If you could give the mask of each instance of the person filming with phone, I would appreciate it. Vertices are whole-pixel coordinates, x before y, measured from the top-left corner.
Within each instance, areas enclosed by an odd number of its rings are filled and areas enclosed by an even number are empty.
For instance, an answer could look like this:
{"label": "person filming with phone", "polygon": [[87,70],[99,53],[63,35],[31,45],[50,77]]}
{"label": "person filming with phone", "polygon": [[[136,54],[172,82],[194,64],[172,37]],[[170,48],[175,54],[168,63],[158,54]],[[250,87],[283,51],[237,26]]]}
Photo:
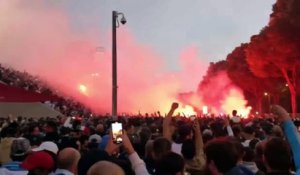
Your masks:
{"label": "person filming with phone", "polygon": [[132,169],[136,175],[147,175],[149,174],[146,168],[146,166],[144,162],[138,155],[130,141],[125,130],[123,130],[122,124],[117,122],[113,123],[112,124],[112,125],[110,133],[110,138],[107,145],[105,150],[110,156],[114,156],[119,154],[121,149],[119,148],[123,148],[127,154],[129,160],[131,164]]}

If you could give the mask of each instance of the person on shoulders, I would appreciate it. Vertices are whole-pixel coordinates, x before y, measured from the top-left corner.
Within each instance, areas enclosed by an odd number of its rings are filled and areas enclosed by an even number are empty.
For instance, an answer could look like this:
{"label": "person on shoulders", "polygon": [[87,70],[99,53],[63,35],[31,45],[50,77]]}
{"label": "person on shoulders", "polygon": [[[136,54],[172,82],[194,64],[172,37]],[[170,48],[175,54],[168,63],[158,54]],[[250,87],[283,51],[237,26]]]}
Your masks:
{"label": "person on shoulders", "polygon": [[237,110],[233,110],[232,112],[232,116],[231,121],[232,119],[233,123],[237,123],[235,124],[240,123],[241,119],[237,114]]}

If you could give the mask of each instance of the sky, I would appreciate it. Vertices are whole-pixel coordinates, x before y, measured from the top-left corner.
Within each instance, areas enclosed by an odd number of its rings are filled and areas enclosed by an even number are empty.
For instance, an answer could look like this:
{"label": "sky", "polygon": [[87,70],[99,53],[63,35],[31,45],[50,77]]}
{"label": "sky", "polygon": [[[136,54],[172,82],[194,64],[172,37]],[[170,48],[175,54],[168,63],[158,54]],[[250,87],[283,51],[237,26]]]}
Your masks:
{"label": "sky", "polygon": [[[249,41],[251,36],[258,33],[267,24],[272,5],[275,0],[179,0],[46,0],[0,0],[0,62],[15,69],[36,75],[49,85],[49,87],[63,95],[74,98],[97,112],[107,112],[111,110],[111,34],[112,10],[116,10],[125,14],[128,22],[118,27],[118,92],[120,111],[127,112],[133,112],[142,111],[146,112],[159,110],[166,112],[173,101],[181,101],[178,95],[187,92],[195,92],[205,73],[209,62],[225,59],[227,54],[242,43]],[[207,85],[205,94],[192,93],[188,103],[182,102],[182,110],[189,111],[192,107],[185,109],[184,105],[191,105],[199,110],[205,104],[216,111],[223,112],[230,111],[239,104],[239,111],[247,109],[242,90],[231,83],[225,72]],[[213,88],[215,93],[210,93]],[[213,101],[219,104],[209,103]]]}
{"label": "sky", "polygon": [[[91,29],[101,31],[99,38],[107,37],[111,29],[111,14],[112,10],[116,10],[125,14],[127,21],[126,25],[122,26],[131,32],[137,41],[149,46],[164,57],[169,64],[169,69],[176,69],[178,66],[178,56],[181,49],[187,46],[194,46],[198,48],[201,59],[211,62],[225,59],[227,54],[231,52],[235,47],[244,42],[248,42],[251,36],[258,33],[268,22],[269,15],[275,0],[192,0],[185,1],[181,0],[91,0],[85,1],[79,0],[49,1],[49,5],[55,5],[61,7],[67,13],[74,31],[80,33]],[[105,50],[109,50],[111,46],[106,44],[99,46]]]}

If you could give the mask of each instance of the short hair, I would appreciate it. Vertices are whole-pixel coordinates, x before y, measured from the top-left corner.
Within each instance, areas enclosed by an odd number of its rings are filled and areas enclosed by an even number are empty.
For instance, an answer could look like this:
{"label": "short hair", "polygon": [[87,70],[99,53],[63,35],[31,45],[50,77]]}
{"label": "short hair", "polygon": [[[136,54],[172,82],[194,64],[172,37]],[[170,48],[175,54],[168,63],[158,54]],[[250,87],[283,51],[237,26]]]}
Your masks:
{"label": "short hair", "polygon": [[12,127],[8,126],[10,127],[6,127],[8,128],[4,131],[6,131],[5,135],[6,134],[4,137],[15,137],[16,133],[17,135],[18,129],[13,127]]}
{"label": "short hair", "polygon": [[141,143],[145,143],[149,140],[151,136],[151,132],[149,128],[147,127],[143,127],[141,130],[140,134],[139,132],[139,138],[140,136]]}
{"label": "short hair", "polygon": [[234,145],[238,154],[238,160],[241,160],[243,157],[245,152],[244,148],[245,147],[241,144],[242,143],[235,138],[229,137],[228,138]]}
{"label": "short hair", "polygon": [[291,165],[291,156],[290,149],[287,143],[283,139],[277,138],[272,138],[266,142],[264,149],[264,154],[265,160],[267,164],[270,168],[274,170],[287,171],[290,169]]}
{"label": "short hair", "polygon": [[225,137],[221,137],[221,138],[214,139],[208,142],[205,147],[205,152],[207,159],[207,163],[209,163],[213,160],[216,167],[220,172],[224,173],[228,171],[232,168],[235,167],[239,157],[239,153],[236,147],[236,146],[229,138]]}
{"label": "short hair", "polygon": [[241,130],[240,126],[236,125],[232,127],[232,131],[233,131],[235,137],[238,137],[241,132]]}
{"label": "short hair", "polygon": [[182,125],[178,127],[178,133],[179,139],[178,137],[179,142],[183,142],[186,138],[188,136],[193,132],[193,129],[191,125],[189,124],[182,124]]}
{"label": "short hair", "polygon": [[34,123],[35,124],[31,124],[28,128],[28,132],[31,133],[33,132],[36,127],[39,128],[39,126],[38,125]]}
{"label": "short hair", "polygon": [[259,139],[252,139],[249,144],[249,148],[252,148],[250,149],[255,150],[256,146],[260,141]]}
{"label": "short hair", "polygon": [[254,150],[249,147],[245,147],[244,150],[244,152],[243,161],[248,162],[253,162],[255,158],[255,154]]}
{"label": "short hair", "polygon": [[57,129],[57,123],[53,121],[49,120],[51,121],[47,121],[46,123],[47,127],[49,127],[56,131]]}
{"label": "short hair", "polygon": [[251,135],[255,133],[255,131],[253,127],[249,126],[245,126],[243,129],[243,132],[247,134],[250,134]]}
{"label": "short hair", "polygon": [[237,110],[233,110],[232,113],[233,116],[236,116],[237,114]]}
{"label": "short hair", "polygon": [[189,139],[189,140],[184,141],[182,145],[181,152],[184,158],[189,160],[193,159],[196,153],[196,149],[195,144],[193,140]]}
{"label": "short hair", "polygon": [[153,141],[153,146],[152,148],[153,152],[157,159],[161,158],[163,155],[171,150],[171,142],[167,139],[163,137],[160,137],[158,138]]}
{"label": "short hair", "polygon": [[184,167],[185,163],[183,159],[180,155],[173,152],[168,152],[161,158],[157,165],[156,170],[157,174],[160,175],[174,175],[179,172],[183,172],[184,171]]}
{"label": "short hair", "polygon": [[263,121],[265,122],[261,122],[261,125],[260,123],[262,130],[263,128],[263,130],[267,135],[271,135],[272,134],[273,124],[267,121]]}
{"label": "short hair", "polygon": [[80,159],[78,163],[78,174],[81,175],[86,175],[87,172],[90,167],[94,164],[99,161],[107,160],[111,159],[110,158],[106,151],[100,150],[90,150],[90,151],[83,155]]}

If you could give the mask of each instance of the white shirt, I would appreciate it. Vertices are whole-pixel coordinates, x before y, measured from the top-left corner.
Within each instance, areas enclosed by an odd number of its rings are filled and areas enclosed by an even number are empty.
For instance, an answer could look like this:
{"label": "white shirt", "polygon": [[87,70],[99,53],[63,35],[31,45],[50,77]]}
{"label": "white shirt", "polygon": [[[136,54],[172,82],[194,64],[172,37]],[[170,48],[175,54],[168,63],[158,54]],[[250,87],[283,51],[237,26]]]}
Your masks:
{"label": "white shirt", "polygon": [[20,166],[21,162],[20,162],[14,161],[16,162],[11,162],[3,165],[0,169],[0,175],[27,175],[28,173],[28,171],[21,168]]}
{"label": "white shirt", "polygon": [[244,147],[249,147],[249,145],[251,141],[252,140],[245,140],[245,141],[241,143]]}
{"label": "white shirt", "polygon": [[132,168],[134,171],[136,175],[149,175],[148,170],[147,172],[146,166],[143,160],[141,159],[140,158],[136,152],[135,152],[128,156],[130,163],[131,161]]}
{"label": "white shirt", "polygon": [[181,151],[182,147],[182,144],[178,144],[174,142],[173,142],[171,146],[172,153],[173,152],[174,152],[180,155],[182,155]]}
{"label": "white shirt", "polygon": [[28,173],[29,172],[24,170],[22,171],[12,171],[5,168],[0,168],[0,175],[27,175]]}
{"label": "white shirt", "polygon": [[237,116],[234,116],[231,118],[234,123],[240,123],[241,119],[241,118]]}
{"label": "white shirt", "polygon": [[73,173],[68,170],[64,169],[56,169],[56,171],[51,175],[62,175],[60,174],[67,175],[75,175]]}

